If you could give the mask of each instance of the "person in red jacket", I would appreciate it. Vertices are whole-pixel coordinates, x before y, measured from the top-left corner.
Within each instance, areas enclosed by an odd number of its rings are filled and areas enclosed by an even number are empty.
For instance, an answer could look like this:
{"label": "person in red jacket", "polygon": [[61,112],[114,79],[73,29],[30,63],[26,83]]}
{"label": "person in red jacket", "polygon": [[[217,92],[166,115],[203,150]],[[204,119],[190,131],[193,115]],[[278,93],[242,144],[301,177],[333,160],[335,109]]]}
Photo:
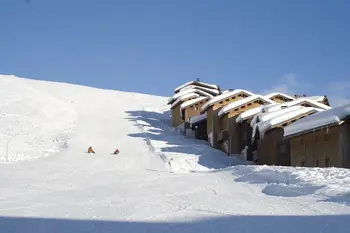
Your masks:
{"label": "person in red jacket", "polygon": [[119,154],[119,150],[117,149],[116,149],[113,154]]}

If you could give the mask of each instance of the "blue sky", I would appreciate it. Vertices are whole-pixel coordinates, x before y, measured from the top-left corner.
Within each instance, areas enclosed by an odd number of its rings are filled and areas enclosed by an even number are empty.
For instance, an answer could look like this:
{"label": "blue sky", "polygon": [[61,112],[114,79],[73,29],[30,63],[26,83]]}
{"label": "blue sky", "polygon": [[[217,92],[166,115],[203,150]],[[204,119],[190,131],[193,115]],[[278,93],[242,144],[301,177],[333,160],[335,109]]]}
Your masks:
{"label": "blue sky", "polygon": [[280,90],[292,94],[296,92],[311,95],[328,95],[334,103],[342,103],[349,97],[350,81],[350,1],[344,0],[328,1],[297,0],[293,1],[279,0],[243,0],[239,1],[229,0],[157,0],[105,0],[101,1],[93,0],[0,0],[0,73],[30,78],[73,83],[97,87],[169,96],[175,87],[187,81],[199,78],[203,81],[218,84],[223,88],[243,88],[258,92],[266,92],[272,90]]}

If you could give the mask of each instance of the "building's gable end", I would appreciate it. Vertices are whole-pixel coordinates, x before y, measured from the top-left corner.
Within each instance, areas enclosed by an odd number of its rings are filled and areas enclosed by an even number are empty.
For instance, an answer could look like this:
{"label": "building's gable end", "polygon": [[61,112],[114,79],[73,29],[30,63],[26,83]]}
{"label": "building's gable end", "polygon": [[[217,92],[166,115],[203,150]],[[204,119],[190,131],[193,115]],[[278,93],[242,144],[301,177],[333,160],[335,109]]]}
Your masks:
{"label": "building's gable end", "polygon": [[268,104],[268,102],[262,99],[258,98],[236,107],[236,108],[231,109],[231,110],[224,114],[222,115],[228,114],[228,117],[231,118],[241,113],[254,108],[258,107],[262,105]]}

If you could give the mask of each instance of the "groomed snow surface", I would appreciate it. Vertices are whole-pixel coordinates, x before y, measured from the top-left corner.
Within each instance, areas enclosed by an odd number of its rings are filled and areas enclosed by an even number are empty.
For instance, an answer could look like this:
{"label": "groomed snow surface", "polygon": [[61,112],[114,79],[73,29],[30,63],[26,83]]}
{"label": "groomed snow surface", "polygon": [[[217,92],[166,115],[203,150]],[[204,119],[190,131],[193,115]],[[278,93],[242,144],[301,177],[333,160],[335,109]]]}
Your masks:
{"label": "groomed snow surface", "polygon": [[[236,158],[229,158],[221,152],[210,148],[206,142],[185,138],[170,126],[169,108],[166,98],[139,94],[97,89],[67,84],[22,79],[11,76],[0,76],[1,130],[1,140],[5,141],[14,134],[19,133],[9,144],[8,162],[0,163],[0,222],[1,232],[34,232],[38,233],[57,232],[73,233],[80,232],[177,232],[181,233],[196,232],[258,232],[262,233],[273,232],[324,232],[350,232],[350,173],[348,169],[273,167],[248,165]],[[0,153],[4,159],[5,144],[1,144]],[[85,153],[91,145],[97,154]],[[117,155],[111,154],[117,147],[121,152]]]}

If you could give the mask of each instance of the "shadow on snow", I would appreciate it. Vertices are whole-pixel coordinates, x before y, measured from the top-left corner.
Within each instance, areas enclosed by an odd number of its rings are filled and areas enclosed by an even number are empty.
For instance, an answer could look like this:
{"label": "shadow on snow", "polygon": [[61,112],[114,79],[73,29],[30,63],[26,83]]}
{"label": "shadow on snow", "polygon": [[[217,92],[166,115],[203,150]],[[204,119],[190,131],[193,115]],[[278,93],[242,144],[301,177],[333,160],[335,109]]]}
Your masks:
{"label": "shadow on snow", "polygon": [[348,205],[350,206],[350,192],[343,194],[330,197],[329,197],[324,200],[321,201],[323,202],[333,202],[341,204]]}
{"label": "shadow on snow", "polygon": [[[294,174],[289,171],[285,171],[277,169],[273,169],[269,166],[265,168],[263,166],[247,165],[230,167],[233,165],[238,165],[243,163],[235,158],[230,159],[226,154],[221,151],[211,148],[207,141],[198,140],[187,138],[171,127],[171,119],[168,112],[164,113],[144,111],[128,111],[129,117],[128,119],[135,122],[138,127],[150,127],[140,133],[129,134],[130,137],[136,137],[143,138],[150,147],[151,143],[150,140],[163,142],[166,146],[159,148],[162,153],[172,153],[183,154],[189,156],[197,155],[199,159],[198,164],[213,170],[208,172],[221,172],[223,171],[232,172],[235,181],[263,185],[262,192],[266,195],[284,197],[295,197],[315,194],[319,190],[325,187],[324,185],[317,185],[303,181]],[[342,203],[350,205],[350,194],[346,195],[330,197],[323,201]]]}
{"label": "shadow on snow", "polygon": [[164,232],[185,233],[194,232],[209,233],[229,232],[252,233],[258,232],[262,233],[273,232],[279,233],[306,232],[311,233],[315,232],[332,233],[348,232],[350,228],[350,215],[332,215],[310,216],[270,216],[238,215],[234,216],[214,217],[196,220],[186,221],[164,221],[160,222],[152,221],[145,222],[137,221],[122,221],[84,220],[66,219],[44,218],[16,217],[0,217],[0,224],[2,232],[13,233],[24,233],[29,232],[42,233],[53,232],[76,233],[84,232],[85,233],[96,233],[133,232],[137,233],[148,232],[157,233]]}
{"label": "shadow on snow", "polygon": [[128,134],[127,136],[143,138],[150,147],[151,141],[157,141],[162,142],[165,146],[157,148],[162,153],[174,153],[187,155],[193,158],[197,156],[199,164],[210,169],[218,169],[225,168],[231,165],[244,163],[235,158],[230,159],[224,152],[211,148],[208,142],[185,137],[172,127],[171,126],[171,119],[168,112],[163,113],[144,111],[129,111],[125,112],[130,115],[127,119],[135,122],[137,127],[149,127],[145,132]]}

